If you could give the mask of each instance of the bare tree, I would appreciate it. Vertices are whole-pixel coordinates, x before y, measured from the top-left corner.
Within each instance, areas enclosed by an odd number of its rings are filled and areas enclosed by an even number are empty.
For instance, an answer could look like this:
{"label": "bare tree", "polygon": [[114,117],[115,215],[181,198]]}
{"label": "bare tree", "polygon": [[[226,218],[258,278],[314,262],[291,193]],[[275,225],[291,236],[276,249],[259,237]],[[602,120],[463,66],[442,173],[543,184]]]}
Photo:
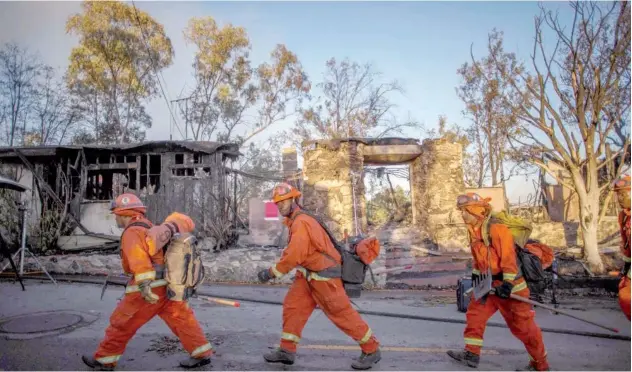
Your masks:
{"label": "bare tree", "polygon": [[19,135],[24,133],[30,107],[34,100],[34,95],[36,84],[42,64],[37,57],[26,49],[21,47],[14,43],[9,43],[4,45],[0,52],[0,103],[2,114],[0,114],[1,123],[6,131],[6,138],[9,146],[14,146]]}
{"label": "bare tree", "polygon": [[242,208],[242,212],[247,211],[243,207],[246,207],[248,198],[257,197],[270,197],[264,193],[269,192],[277,181],[273,180],[282,177],[281,154],[281,145],[284,140],[283,136],[269,139],[263,144],[256,145],[253,142],[243,147],[244,155],[239,162],[239,170],[249,173],[258,177],[238,177],[237,198],[237,202]]}
{"label": "bare tree", "polygon": [[47,66],[41,69],[43,71],[41,79],[36,84],[37,88],[36,99],[33,105],[33,112],[31,125],[26,134],[30,139],[29,143],[33,145],[62,144],[67,141],[73,133],[76,125],[81,120],[81,113],[79,108],[73,100],[66,87],[65,81],[55,76],[55,72],[53,68]]}
{"label": "bare tree", "polygon": [[520,97],[513,92],[510,83],[502,77],[501,71],[518,66],[514,55],[503,52],[502,43],[502,33],[494,30],[490,38],[489,56],[471,64],[465,63],[457,71],[462,79],[462,83],[457,89],[457,93],[466,106],[464,114],[471,119],[471,125],[468,131],[469,138],[474,147],[474,151],[478,173],[478,184],[481,188],[489,173],[492,186],[497,185],[509,179],[510,175],[505,173],[505,164],[507,159],[508,141],[508,136],[516,128],[516,110],[520,103]]}
{"label": "bare tree", "polygon": [[[535,20],[535,40],[531,57],[533,72],[528,72],[519,65],[505,68],[501,61],[496,61],[499,72],[521,98],[517,115],[520,125],[519,129],[512,137],[524,159],[536,165],[556,178],[559,183],[577,192],[580,210],[580,224],[584,242],[584,255],[593,272],[603,272],[604,267],[599,253],[597,236],[601,196],[608,188],[613,177],[617,176],[623,169],[630,142],[629,137],[625,139],[623,145],[606,155],[608,139],[629,113],[630,67],[630,2],[598,3],[574,2],[569,5],[574,10],[574,19],[570,27],[564,27],[560,22],[557,14],[541,8],[541,13]],[[607,177],[600,177],[599,171],[615,160],[619,159],[617,170]],[[554,38],[552,51],[544,45],[544,28],[551,30]],[[551,172],[551,164],[566,170],[567,176]]]}
{"label": "bare tree", "polygon": [[375,70],[371,64],[360,65],[347,59],[339,63],[333,58],[326,62],[327,69],[323,81],[318,85],[323,94],[312,107],[301,110],[301,115],[296,125],[296,131],[301,139],[324,138],[338,138],[371,136],[380,138],[390,134],[399,133],[405,128],[419,127],[419,123],[412,121],[401,121],[392,113],[395,106],[392,102],[390,96],[395,93],[403,93],[403,90],[396,81],[386,82],[378,82],[381,74]]}

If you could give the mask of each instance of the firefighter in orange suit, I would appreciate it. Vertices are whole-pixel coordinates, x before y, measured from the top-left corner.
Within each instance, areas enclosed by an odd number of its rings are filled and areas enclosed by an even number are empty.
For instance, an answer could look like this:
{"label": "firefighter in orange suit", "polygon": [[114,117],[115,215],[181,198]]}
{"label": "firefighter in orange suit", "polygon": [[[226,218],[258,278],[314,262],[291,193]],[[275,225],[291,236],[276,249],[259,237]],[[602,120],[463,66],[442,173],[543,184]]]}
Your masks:
{"label": "firefighter in orange suit", "polygon": [[516,255],[512,234],[506,226],[501,224],[491,224],[489,230],[489,247],[485,245],[483,234],[491,213],[490,198],[483,199],[478,194],[470,193],[458,196],[457,205],[468,228],[473,259],[473,278],[491,268],[493,293],[482,298],[478,302],[474,299],[470,302],[466,314],[466,327],[464,333],[465,350],[460,351],[452,350],[448,351],[448,355],[463,364],[473,368],[478,367],[486,323],[499,309],[513,335],[523,342],[530,357],[530,362],[525,370],[548,370],[549,366],[547,360],[546,352],[541,331],[534,319],[535,314],[530,305],[510,298],[511,294],[529,298],[529,290],[524,279],[518,275],[519,271],[516,261]]}
{"label": "firefighter in orange suit", "polygon": [[[101,370],[113,370],[124,351],[127,344],[140,327],[157,315],[161,317],[180,340],[191,357],[179,363],[183,368],[191,368],[209,364],[213,351],[192,311],[187,302],[170,301],[166,297],[166,282],[163,278],[164,272],[164,255],[162,249],[150,249],[157,246],[147,241],[148,227],[153,226],[145,217],[146,208],[138,197],[132,194],[122,194],[111,203],[111,211],[115,216],[117,225],[124,230],[121,237],[120,252],[124,271],[133,276],[126,288],[124,297],[118,304],[110,318],[110,323],[105,332],[105,338],[100,344],[94,355],[85,355],[81,358],[89,367]],[[191,232],[195,226],[188,217],[178,213],[173,213],[165,221],[161,228],[167,227],[172,232],[182,231]]]}
{"label": "firefighter in orange suit", "polygon": [[619,214],[618,220],[621,234],[621,242],[620,249],[624,262],[624,267],[621,273],[622,277],[619,286],[619,303],[622,310],[629,321],[631,317],[631,278],[630,274],[631,254],[631,249],[630,245],[631,233],[630,221],[631,207],[630,195],[631,185],[630,174],[620,178],[614,182],[613,189],[616,193],[618,202],[622,210]]}
{"label": "firefighter in orange suit", "polygon": [[267,362],[274,363],[293,364],[303,328],[317,305],[336,326],[360,345],[362,353],[351,365],[353,369],[369,369],[381,359],[379,344],[371,329],[352,306],[343,286],[341,278],[341,256],[332,243],[326,232],[315,219],[304,214],[296,215],[300,208],[295,199],[302,194],[289,184],[281,183],[274,188],[272,198],[289,229],[289,242],[276,266],[261,271],[258,276],[261,282],[266,282],[274,278],[280,278],[298,266],[295,279],[284,300],[282,317],[283,327],[280,344],[280,348],[263,356]]}

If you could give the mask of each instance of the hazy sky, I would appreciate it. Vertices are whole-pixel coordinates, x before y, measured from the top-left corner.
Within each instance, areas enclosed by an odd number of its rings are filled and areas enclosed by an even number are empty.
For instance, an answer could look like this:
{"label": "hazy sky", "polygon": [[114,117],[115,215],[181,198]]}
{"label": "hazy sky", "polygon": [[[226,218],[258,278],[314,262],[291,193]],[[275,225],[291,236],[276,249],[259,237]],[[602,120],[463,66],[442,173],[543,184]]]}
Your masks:
{"label": "hazy sky", "polygon": [[[473,42],[476,57],[484,54],[488,34],[494,27],[505,32],[506,48],[526,60],[533,45],[534,17],[539,11],[537,2],[266,2],[186,2],[182,1],[158,2],[136,1],[137,7],[147,12],[163,25],[174,46],[175,58],[173,65],[163,71],[169,99],[174,99],[194,86],[191,65],[195,49],[185,44],[182,32],[191,16],[213,16],[220,25],[228,23],[245,27],[251,39],[253,66],[264,61],[277,43],[282,43],[297,54],[311,80],[318,83],[324,70],[325,61],[332,57],[342,59],[346,57],[359,62],[371,62],[389,79],[397,79],[405,89],[405,96],[394,99],[402,116],[410,115],[430,128],[435,126],[439,115],[446,115],[450,122],[468,124],[461,112],[464,106],[455,93],[459,80],[456,71],[465,62],[470,61],[470,46]],[[67,66],[69,53],[78,40],[65,33],[65,22],[70,15],[80,11],[80,2],[1,2],[0,7],[0,43],[15,41],[38,53],[46,63],[63,69]],[[169,112],[164,98],[158,97],[148,104],[148,111],[153,119],[153,126],[148,132],[149,140],[169,138]],[[524,178],[508,182],[510,200],[514,200],[532,191],[531,185],[525,190]],[[567,17],[571,12],[566,2],[545,2],[546,8],[559,9]],[[280,129],[288,128],[291,122],[278,124],[256,140],[262,141]],[[422,138],[422,133],[408,132],[409,137]],[[179,134],[174,130],[174,139],[179,139]]]}

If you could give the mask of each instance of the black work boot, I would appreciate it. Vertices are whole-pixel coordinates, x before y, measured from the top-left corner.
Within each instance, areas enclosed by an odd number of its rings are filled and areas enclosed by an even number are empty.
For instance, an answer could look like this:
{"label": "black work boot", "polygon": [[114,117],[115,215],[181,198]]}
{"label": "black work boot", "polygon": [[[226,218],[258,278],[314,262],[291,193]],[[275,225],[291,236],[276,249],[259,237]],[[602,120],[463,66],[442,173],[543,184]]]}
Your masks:
{"label": "black work boot", "polygon": [[200,358],[189,357],[189,358],[183,360],[179,363],[181,367],[189,369],[198,367],[210,364],[211,363],[211,359],[210,357],[206,357]]}
{"label": "black work boot", "polygon": [[358,370],[366,370],[372,368],[374,364],[377,364],[381,359],[381,352],[379,348],[373,353],[369,354],[362,352],[359,358],[356,359],[351,365],[352,368]]}
{"label": "black work boot", "polygon": [[287,351],[281,348],[277,348],[277,349],[271,352],[264,354],[263,357],[266,362],[273,363],[281,363],[286,365],[290,365],[294,364],[295,358],[295,353]]}
{"label": "black work boot", "polygon": [[[530,362],[528,365],[522,368],[517,368],[516,371],[538,371],[538,370],[533,362]],[[550,368],[548,368],[543,371],[550,371]]]}
{"label": "black work boot", "polygon": [[99,371],[114,371],[114,366],[112,365],[105,365],[97,361],[93,356],[87,355],[83,355],[82,357],[82,361],[89,367]]}
{"label": "black work boot", "polygon": [[446,352],[449,356],[463,364],[472,368],[477,368],[480,360],[479,356],[469,351],[465,350],[458,351],[454,350],[450,350]]}

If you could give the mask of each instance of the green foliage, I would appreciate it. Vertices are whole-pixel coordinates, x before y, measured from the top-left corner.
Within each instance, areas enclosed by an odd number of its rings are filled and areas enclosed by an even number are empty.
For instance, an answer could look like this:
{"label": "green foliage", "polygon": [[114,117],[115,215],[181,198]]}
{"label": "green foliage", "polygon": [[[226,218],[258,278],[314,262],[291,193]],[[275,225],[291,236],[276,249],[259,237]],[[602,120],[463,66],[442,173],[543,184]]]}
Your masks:
{"label": "green foliage", "polygon": [[68,87],[81,98],[84,111],[93,115],[88,126],[92,128],[92,133],[81,133],[80,138],[90,138],[101,143],[123,143],[144,140],[144,128],[148,128],[152,125],[149,116],[145,113],[142,101],[159,94],[157,72],[171,65],[174,54],[171,41],[166,35],[163,26],[146,13],[122,2],[87,1],[82,3],[83,12],[70,17],[66,25],[66,32],[79,36],[79,45],[72,49],[67,77]]}
{"label": "green foliage", "polygon": [[406,191],[399,185],[394,188],[393,194],[388,187],[376,193],[374,196],[367,200],[367,213],[371,224],[376,225],[381,225],[394,220],[400,220],[398,222],[412,223],[412,219],[411,200],[409,192]]}
{"label": "green foliage", "polygon": [[21,225],[20,218],[20,214],[18,207],[19,198],[20,194],[16,191],[5,189],[0,189],[0,220],[3,221],[0,227],[0,233],[5,241],[10,247],[15,248],[19,247],[20,229]]}
{"label": "green foliage", "polygon": [[57,241],[60,236],[71,235],[73,223],[66,213],[56,208],[50,208],[43,211],[39,220],[39,224],[30,229],[28,237],[28,242],[34,253],[46,253],[58,251]]}
{"label": "green foliage", "polygon": [[[289,116],[293,112],[288,110],[289,104],[301,101],[303,96],[309,92],[311,86],[296,55],[281,44],[277,45],[270,55],[272,61],[263,63],[256,68],[252,68],[249,53],[251,46],[248,36],[244,28],[228,24],[220,28],[212,17],[191,18],[184,32],[186,41],[198,47],[193,65],[195,71],[196,85],[185,107],[180,108],[187,124],[191,129],[193,138],[197,140],[210,140],[238,142],[243,144],[275,123]],[[247,115],[248,110],[256,111],[256,115]],[[245,131],[237,129],[245,126]]]}

